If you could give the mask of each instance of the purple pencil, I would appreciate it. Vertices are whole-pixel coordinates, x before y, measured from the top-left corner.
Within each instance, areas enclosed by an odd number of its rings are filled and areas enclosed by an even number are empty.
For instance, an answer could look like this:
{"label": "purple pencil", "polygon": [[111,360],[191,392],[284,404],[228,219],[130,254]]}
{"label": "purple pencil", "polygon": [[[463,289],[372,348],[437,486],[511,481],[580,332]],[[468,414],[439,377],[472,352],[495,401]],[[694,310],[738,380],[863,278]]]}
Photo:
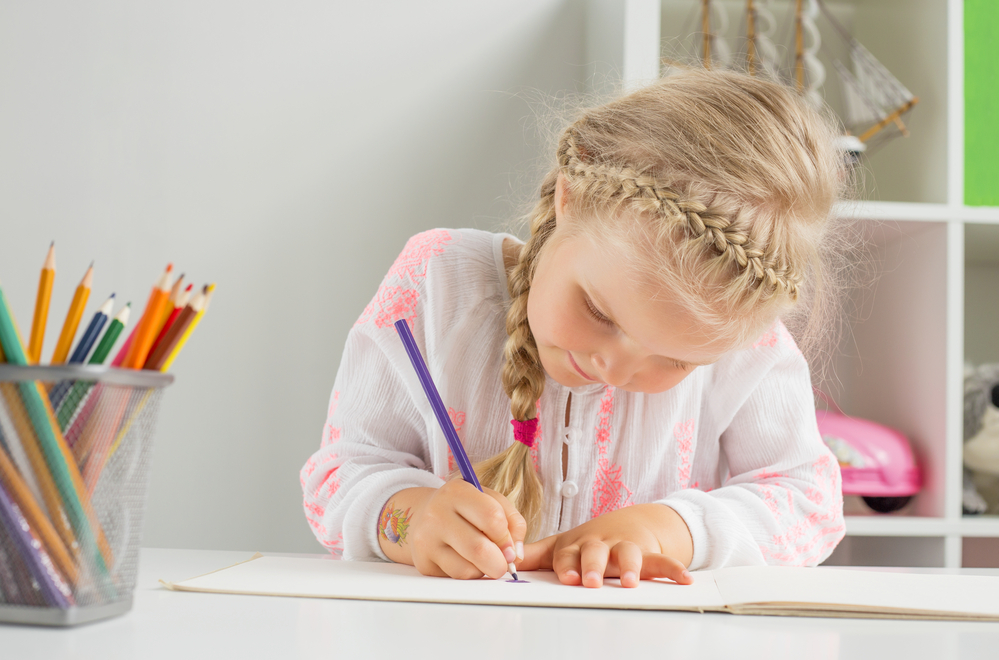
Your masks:
{"label": "purple pencil", "polygon": [[[408,356],[415,370],[439,424],[443,432],[464,480],[472,484],[482,493],[482,488],[473,469],[466,453],[448,414],[427,366],[405,319],[399,319],[394,325],[402,341]],[[510,562],[507,568],[515,580],[519,580],[514,563]]]}
{"label": "purple pencil", "polygon": [[8,496],[1,483],[0,486],[0,523],[6,530],[13,543],[13,549],[20,555],[41,591],[43,597],[48,605],[64,609],[68,608],[74,603],[71,591],[54,566],[50,558],[40,543],[33,535],[27,522],[17,506]]}

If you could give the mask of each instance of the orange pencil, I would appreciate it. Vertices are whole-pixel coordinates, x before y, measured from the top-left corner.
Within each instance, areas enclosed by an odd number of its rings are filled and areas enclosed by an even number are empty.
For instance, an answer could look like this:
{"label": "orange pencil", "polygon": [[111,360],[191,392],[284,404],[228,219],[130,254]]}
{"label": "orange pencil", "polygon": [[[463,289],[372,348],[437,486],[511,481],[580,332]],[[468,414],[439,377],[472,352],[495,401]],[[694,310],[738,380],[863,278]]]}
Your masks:
{"label": "orange pencil", "polygon": [[76,583],[79,576],[77,566],[56,530],[38,503],[15,466],[0,447],[0,479],[11,497],[18,505],[32,529],[37,535],[55,563],[69,582]]}
{"label": "orange pencil", "polygon": [[55,272],[54,241],[52,241],[41,272],[29,342],[26,356],[28,364],[37,364],[40,360],[47,321]]}
{"label": "orange pencil", "polygon": [[93,277],[93,263],[92,263],[77,288],[62,328],[61,333],[51,360],[52,365],[65,363],[83,315],[86,304],[91,292]]}
{"label": "orange pencil", "polygon": [[157,320],[156,329],[154,336],[158,337],[166,323],[168,323],[174,309],[177,305],[177,301],[182,292],[183,281],[185,277],[185,273],[181,273],[171,288],[168,300],[168,304],[165,306],[161,317]]}
{"label": "orange pencil", "polygon": [[194,284],[189,284],[185,290],[180,292],[178,296],[172,297],[173,307],[170,313],[149,350],[149,355],[155,353],[158,347],[167,333],[183,310],[187,305],[191,297],[191,291]]}
{"label": "orange pencil", "polygon": [[122,366],[125,368],[140,369],[144,364],[152,343],[156,335],[158,322],[168,301],[172,264],[168,264],[166,269],[151,291],[145,310],[136,327],[133,341]]}

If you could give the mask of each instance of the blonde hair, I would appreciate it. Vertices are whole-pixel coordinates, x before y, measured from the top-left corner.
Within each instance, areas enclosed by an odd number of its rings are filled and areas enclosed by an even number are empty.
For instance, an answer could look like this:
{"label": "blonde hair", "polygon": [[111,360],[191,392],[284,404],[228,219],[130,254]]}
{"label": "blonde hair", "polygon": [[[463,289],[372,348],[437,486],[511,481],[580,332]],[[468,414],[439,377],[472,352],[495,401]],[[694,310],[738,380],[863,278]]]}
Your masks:
{"label": "blonde hair", "polygon": [[[560,135],[556,165],[545,177],[530,222],[531,235],[508,279],[511,302],[506,321],[507,338],[502,379],[516,421],[534,418],[546,377],[527,318],[527,302],[538,258],[555,230],[555,191],[559,174],[565,179],[568,208],[572,208],[572,232],[585,232],[634,253],[635,276],[677,301],[718,345],[734,349],[761,335],[778,317],[784,320],[808,355],[825,333],[824,303],[836,285],[828,267],[842,241],[830,237],[831,206],[842,194],[848,176],[835,146],[837,126],[786,86],[733,72],[688,69],[602,106],[587,110]],[[475,466],[483,484],[505,494],[526,518],[530,537],[538,530],[543,491],[527,446],[515,441],[507,450]]]}

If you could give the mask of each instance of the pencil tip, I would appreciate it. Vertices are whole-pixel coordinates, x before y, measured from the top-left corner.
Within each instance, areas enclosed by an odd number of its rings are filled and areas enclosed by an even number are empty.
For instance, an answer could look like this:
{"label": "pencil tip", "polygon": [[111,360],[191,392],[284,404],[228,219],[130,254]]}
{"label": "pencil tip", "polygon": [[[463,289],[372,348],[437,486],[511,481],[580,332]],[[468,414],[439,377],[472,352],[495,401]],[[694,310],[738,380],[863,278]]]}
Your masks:
{"label": "pencil tip", "polygon": [[94,261],[93,259],[90,265],[90,268],[93,268],[95,263],[95,259]]}
{"label": "pencil tip", "polygon": [[111,300],[112,299],[115,298],[115,294],[116,295],[113,291],[110,295]]}
{"label": "pencil tip", "polygon": [[130,300],[129,302],[126,303],[126,307],[129,307],[130,309],[131,304]]}

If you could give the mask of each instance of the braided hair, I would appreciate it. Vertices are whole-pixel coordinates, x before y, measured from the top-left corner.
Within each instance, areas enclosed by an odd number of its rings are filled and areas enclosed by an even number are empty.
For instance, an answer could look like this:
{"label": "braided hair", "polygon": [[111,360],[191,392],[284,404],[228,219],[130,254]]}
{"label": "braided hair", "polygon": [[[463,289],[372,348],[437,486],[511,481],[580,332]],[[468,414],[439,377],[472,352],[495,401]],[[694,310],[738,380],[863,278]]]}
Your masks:
{"label": "braided hair", "polygon": [[[690,312],[705,334],[731,349],[757,337],[779,317],[789,325],[803,351],[823,335],[827,319],[819,299],[835,296],[833,277],[845,240],[837,240],[830,220],[832,206],[845,189],[846,177],[834,145],[837,127],[786,86],[730,71],[686,70],[581,115],[559,137],[555,165],[544,179],[530,222],[530,236],[508,278],[511,302],[507,317],[503,387],[510,398],[513,420],[534,420],[546,377],[528,320],[527,303],[537,262],[556,230],[555,193],[559,177],[563,177],[575,231],[583,231],[635,254],[636,274],[666,290]],[[476,465],[482,484],[505,494],[528,521],[528,539],[538,533],[543,490],[529,447],[515,441],[507,450]]]}

